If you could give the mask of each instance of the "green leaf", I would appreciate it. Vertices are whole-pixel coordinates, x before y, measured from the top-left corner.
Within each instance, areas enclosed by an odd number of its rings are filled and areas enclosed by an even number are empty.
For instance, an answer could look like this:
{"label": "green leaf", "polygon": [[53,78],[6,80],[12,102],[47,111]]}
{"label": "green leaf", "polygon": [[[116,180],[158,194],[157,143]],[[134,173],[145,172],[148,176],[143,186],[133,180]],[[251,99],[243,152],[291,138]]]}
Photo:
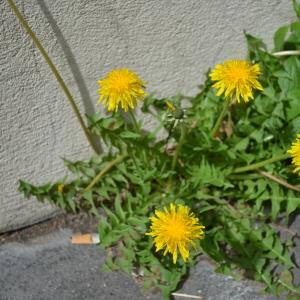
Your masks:
{"label": "green leaf", "polygon": [[109,208],[102,204],[102,208],[103,208],[106,214],[111,222],[112,226],[115,226],[119,224],[119,219],[117,217]]}
{"label": "green leaf", "polygon": [[248,137],[241,140],[235,145],[234,149],[237,151],[244,151],[247,147],[249,143],[249,138]]}
{"label": "green leaf", "polygon": [[262,259],[260,264],[258,268],[256,268],[257,274],[255,274],[255,278],[258,279],[259,279],[265,283],[268,287],[268,288],[271,293],[275,293],[276,292],[275,287],[273,284],[273,280],[272,275],[273,272],[271,268],[266,264],[266,260]]}
{"label": "green leaf", "polygon": [[126,214],[122,208],[121,203],[120,195],[116,195],[115,200],[115,210],[117,215],[120,219],[124,221],[126,217]]}
{"label": "green leaf", "polygon": [[204,157],[203,155],[201,163],[198,167],[196,164],[191,166],[188,171],[191,177],[191,179],[195,187],[198,186],[212,185],[217,186],[221,186],[224,184],[224,180],[225,174],[213,165],[208,163]]}
{"label": "green leaf", "polygon": [[295,89],[299,88],[300,82],[300,62],[298,57],[292,56],[285,60],[283,64],[286,71],[291,79],[281,78],[279,78],[278,82],[280,87],[284,94],[284,95],[288,95],[288,93],[294,89]]}
{"label": "green leaf", "polygon": [[122,118],[118,118],[110,117],[109,118],[103,119],[103,120],[102,124],[103,128],[107,129],[111,131],[114,131],[120,128],[124,123],[123,119]]}
{"label": "green leaf", "polygon": [[300,199],[299,197],[295,198],[297,197],[287,197],[287,207],[286,211],[287,215],[289,215],[297,209],[300,208]]}
{"label": "green leaf", "polygon": [[279,276],[278,282],[281,286],[282,287],[278,286],[278,288],[279,292],[283,292],[287,290],[288,291],[293,293],[291,294],[297,295],[298,298],[295,299],[299,299],[300,295],[300,286],[296,287],[293,282],[293,275],[291,271],[286,269],[282,271]]}
{"label": "green leaf", "polygon": [[127,229],[123,229],[122,231],[120,230],[116,232],[117,231],[112,231],[108,234],[104,236],[101,240],[101,245],[105,247],[110,247],[114,245],[119,241],[121,240],[123,236],[127,234]]}
{"label": "green leaf", "polygon": [[198,210],[199,215],[200,214],[205,212],[208,211],[215,209],[217,206],[213,205],[208,205],[203,207],[199,209]]}
{"label": "green leaf", "polygon": [[298,18],[299,16],[300,18],[300,2],[299,4],[297,0],[293,0],[293,7],[296,14]]}
{"label": "green leaf", "polygon": [[18,191],[22,192],[24,195],[24,196],[28,198],[31,194],[31,189],[32,191],[31,185],[21,180],[19,180],[19,184]]}
{"label": "green leaf", "polygon": [[250,57],[250,59],[252,55],[251,54],[252,52],[256,52],[257,50],[261,48],[262,49],[266,49],[266,46],[261,39],[255,37],[245,32],[244,33],[244,34],[247,40],[248,44],[248,49]]}
{"label": "green leaf", "polygon": [[113,261],[112,257],[110,256],[108,256],[105,261],[101,269],[104,272],[113,271],[118,269],[118,267]]}
{"label": "green leaf", "polygon": [[286,110],[287,120],[290,121],[296,117],[300,116],[300,88],[296,88],[291,90],[290,90],[287,95],[287,97],[289,100],[288,104],[285,109]]}
{"label": "green leaf", "polygon": [[[293,137],[300,132],[300,116],[295,118],[290,122],[289,126],[290,124],[291,130],[291,134]],[[291,139],[292,141],[292,138]]]}
{"label": "green leaf", "polygon": [[148,218],[144,217],[130,217],[127,219],[127,223],[133,226],[136,226],[136,229],[139,229],[139,231],[144,232],[146,231],[146,225],[149,221]]}
{"label": "green leaf", "polygon": [[95,216],[100,217],[100,216],[95,205],[93,198],[93,193],[90,189],[89,191],[83,193],[83,198],[87,200],[91,207],[90,211],[95,215]]}
{"label": "green leaf", "polygon": [[130,249],[126,247],[122,244],[121,244],[120,248],[119,246],[121,253],[122,251],[122,253],[126,258],[127,259],[132,262],[135,258],[136,257],[135,252],[133,249]]}
{"label": "green leaf", "polygon": [[284,44],[285,38],[289,29],[289,26],[282,26],[284,27],[280,27],[276,32],[274,36],[274,39],[275,51],[279,51],[283,50],[283,46]]}
{"label": "green leaf", "polygon": [[282,190],[277,183],[270,182],[269,185],[271,189],[271,201],[272,205],[271,212],[272,219],[275,220],[280,210],[280,205],[281,203],[284,199],[283,191]]}
{"label": "green leaf", "polygon": [[288,253],[275,233],[270,229],[266,229],[266,237],[263,237],[263,232],[258,230],[251,232],[250,236],[253,242],[257,243],[259,242],[260,243],[263,250],[267,251],[269,252],[265,255],[268,257],[277,259],[284,264],[290,267],[294,267],[294,263],[291,260]]}
{"label": "green leaf", "polygon": [[73,212],[76,212],[76,205],[74,199],[74,195],[72,194],[67,194],[65,198],[66,200],[66,201]]}
{"label": "green leaf", "polygon": [[101,219],[98,225],[98,228],[100,236],[100,241],[102,244],[102,239],[108,234],[111,229],[111,225],[108,223],[106,219],[102,218]]}
{"label": "green leaf", "polygon": [[117,174],[113,173],[115,174],[111,174],[111,177],[115,180],[121,182],[123,182],[127,184],[128,182],[126,178],[121,174]]}
{"label": "green leaf", "polygon": [[253,138],[256,142],[261,143],[263,139],[264,132],[260,129],[261,130],[255,130],[250,134],[250,138]]}
{"label": "green leaf", "polygon": [[60,208],[65,209],[66,207],[66,205],[64,197],[62,194],[59,194],[57,200],[58,201],[57,204]]}
{"label": "green leaf", "polygon": [[140,134],[138,134],[134,132],[127,131],[123,131],[120,135],[122,138],[127,139],[135,139],[140,138]]}
{"label": "green leaf", "polygon": [[121,257],[117,257],[114,263],[118,266],[121,267],[119,268],[125,272],[130,273],[131,270],[133,266],[131,261],[125,258]]}

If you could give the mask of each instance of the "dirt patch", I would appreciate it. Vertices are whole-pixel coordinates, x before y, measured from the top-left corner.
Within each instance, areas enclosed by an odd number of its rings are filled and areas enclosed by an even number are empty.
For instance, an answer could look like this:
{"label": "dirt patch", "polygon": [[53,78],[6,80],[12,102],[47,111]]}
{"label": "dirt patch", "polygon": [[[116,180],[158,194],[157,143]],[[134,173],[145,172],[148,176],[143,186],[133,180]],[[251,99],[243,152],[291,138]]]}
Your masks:
{"label": "dirt patch", "polygon": [[47,234],[55,231],[59,229],[66,228],[72,229],[74,233],[92,233],[97,232],[98,221],[96,218],[92,217],[85,213],[80,213],[75,215],[64,213],[50,219],[21,229],[0,234],[0,245],[5,243],[14,242],[25,242],[32,238]]}

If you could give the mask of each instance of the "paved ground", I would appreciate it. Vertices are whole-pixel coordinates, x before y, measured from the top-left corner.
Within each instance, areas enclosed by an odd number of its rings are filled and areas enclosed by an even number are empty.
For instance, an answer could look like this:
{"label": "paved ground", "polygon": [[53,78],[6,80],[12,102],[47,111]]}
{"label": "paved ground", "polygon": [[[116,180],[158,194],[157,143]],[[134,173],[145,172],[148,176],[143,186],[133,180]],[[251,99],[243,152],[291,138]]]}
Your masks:
{"label": "paved ground", "polygon": [[[99,270],[105,258],[105,252],[94,245],[70,245],[70,238],[73,233],[71,229],[61,229],[36,238],[31,238],[25,242],[10,242],[0,245],[0,300],[43,300],[94,299],[117,300],[161,299],[160,294],[144,296],[132,278],[124,273],[118,272],[104,273]],[[251,282],[237,282],[231,278],[214,273],[212,264],[203,259],[192,272],[189,278],[179,292],[197,295],[202,295],[205,300],[269,300],[277,298],[261,295],[259,286],[255,285]],[[187,299],[175,297],[176,300]]]}
{"label": "paved ground", "polygon": [[119,272],[109,273],[100,272],[100,267],[105,259],[105,253],[101,252],[97,246],[74,245],[70,244],[71,230],[65,229],[30,241],[25,244],[13,243],[4,244],[0,248],[0,300],[29,300],[41,299],[45,300],[76,299],[130,299],[143,299],[143,296],[131,278]]}

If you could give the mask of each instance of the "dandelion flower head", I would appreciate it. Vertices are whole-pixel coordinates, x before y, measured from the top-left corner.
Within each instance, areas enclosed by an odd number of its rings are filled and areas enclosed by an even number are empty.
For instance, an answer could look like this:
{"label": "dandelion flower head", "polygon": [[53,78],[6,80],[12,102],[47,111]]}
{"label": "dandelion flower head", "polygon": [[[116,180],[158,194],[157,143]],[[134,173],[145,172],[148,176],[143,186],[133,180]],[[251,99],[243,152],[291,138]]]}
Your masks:
{"label": "dandelion flower head", "polygon": [[204,226],[199,225],[198,220],[190,211],[189,207],[182,205],[171,204],[168,209],[166,206],[163,211],[156,210],[155,215],[149,218],[152,223],[150,227],[151,231],[145,234],[153,237],[157,253],[160,249],[164,249],[164,255],[171,253],[173,257],[173,263],[176,263],[179,252],[185,262],[189,257],[189,249],[190,245],[195,246],[195,239],[204,239]]}
{"label": "dandelion flower head", "polygon": [[64,191],[65,185],[63,184],[59,184],[57,187],[58,192],[63,193]]}
{"label": "dandelion flower head", "polygon": [[241,101],[241,98],[246,102],[253,98],[253,89],[263,90],[263,88],[259,82],[258,77],[261,73],[260,68],[258,64],[251,65],[250,62],[243,60],[229,60],[221,64],[217,64],[214,69],[209,75],[212,81],[216,81],[212,86],[218,90],[217,95],[218,97],[224,93],[225,99],[230,100],[235,97],[238,103]]}
{"label": "dandelion flower head", "polygon": [[136,107],[139,100],[143,100],[146,94],[144,90],[145,84],[139,77],[136,73],[128,69],[124,68],[125,69],[117,69],[113,70],[106,75],[103,79],[97,81],[100,86],[98,92],[100,95],[99,102],[106,106],[107,106],[108,111],[118,111],[119,106],[127,112],[129,109],[133,109]]}
{"label": "dandelion flower head", "polygon": [[291,148],[288,151],[289,155],[290,153],[292,157],[292,162],[295,166],[294,172],[298,172],[300,169],[300,134],[298,134],[296,139],[292,144]]}

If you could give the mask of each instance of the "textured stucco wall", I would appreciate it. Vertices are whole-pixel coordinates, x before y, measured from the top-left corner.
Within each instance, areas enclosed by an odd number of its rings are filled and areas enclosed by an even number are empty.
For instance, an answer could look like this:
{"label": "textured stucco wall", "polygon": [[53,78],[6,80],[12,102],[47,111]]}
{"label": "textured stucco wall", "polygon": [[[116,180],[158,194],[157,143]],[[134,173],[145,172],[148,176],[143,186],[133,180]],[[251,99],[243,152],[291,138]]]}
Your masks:
{"label": "textured stucco wall", "polygon": [[[195,93],[197,85],[202,81],[204,73],[208,67],[227,58],[244,57],[246,48],[242,31],[245,30],[264,39],[270,44],[274,30],[279,26],[289,22],[295,18],[290,0],[149,0],[25,0],[15,0],[19,7],[62,73],[83,112],[90,113],[99,108],[94,105],[97,99],[97,87],[96,80],[113,68],[126,66],[138,72],[145,81],[149,82],[149,91],[156,91],[160,95],[172,95],[180,91],[189,94]],[[64,156],[71,159],[88,158],[92,153],[66,101],[65,97],[40,54],[27,35],[20,26],[5,0],[0,0],[0,170],[1,174],[0,189],[0,231],[10,230],[39,221],[49,216],[55,210],[49,206],[38,204],[35,200],[25,201],[16,190],[18,178],[38,184],[62,177],[65,173],[60,157]]]}

